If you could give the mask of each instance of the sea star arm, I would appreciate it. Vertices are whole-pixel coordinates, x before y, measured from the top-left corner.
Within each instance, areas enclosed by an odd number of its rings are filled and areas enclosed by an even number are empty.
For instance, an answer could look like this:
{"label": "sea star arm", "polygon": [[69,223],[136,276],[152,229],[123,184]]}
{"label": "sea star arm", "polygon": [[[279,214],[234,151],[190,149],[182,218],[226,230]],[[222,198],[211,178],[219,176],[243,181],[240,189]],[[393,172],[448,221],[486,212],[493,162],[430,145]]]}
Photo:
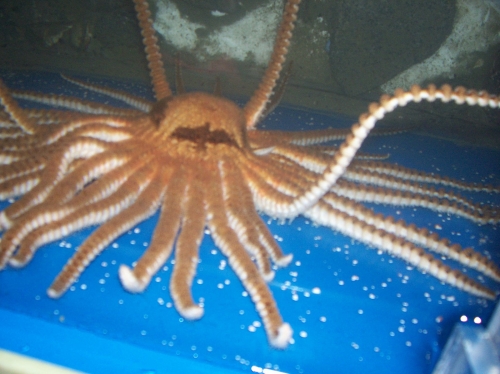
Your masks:
{"label": "sea star arm", "polygon": [[8,161],[4,164],[0,165],[0,183],[2,184],[11,180],[17,178],[39,172],[43,170],[47,158],[42,157],[34,158],[22,157],[12,162],[8,162]]}
{"label": "sea star arm", "polygon": [[203,307],[195,303],[192,296],[191,287],[196,271],[199,259],[199,247],[203,237],[203,232],[206,222],[206,214],[204,184],[204,180],[192,177],[199,175],[198,167],[193,165],[191,176],[191,180],[189,181],[183,209],[183,213],[182,226],[177,240],[175,252],[175,263],[170,284],[170,292],[176,308],[179,313],[185,318],[192,320],[201,318],[204,312]]}
{"label": "sea star arm", "polygon": [[[38,158],[33,159],[32,157],[34,149],[3,149],[0,153],[0,162],[2,163],[1,167],[8,170],[13,168],[17,169],[16,171],[22,172],[21,170],[20,163],[18,163],[18,166],[10,167],[5,165],[11,165],[17,161],[26,160],[26,161],[22,163],[27,165],[27,168],[31,169],[32,165],[36,163],[39,163]],[[42,155],[47,153],[41,146],[39,150]],[[9,175],[1,178],[4,179],[9,178]]]}
{"label": "sea star arm", "polygon": [[[437,211],[456,214],[467,218],[481,224],[498,222],[498,215],[493,208],[476,204],[452,191],[438,190],[431,186],[424,186],[414,180],[434,183],[445,183],[451,186],[469,190],[480,191],[497,192],[491,187],[467,184],[447,178],[430,176],[426,177],[423,173],[408,169],[403,170],[399,173],[388,168],[382,168],[381,163],[356,161],[355,165],[351,164],[342,177],[332,186],[332,190],[344,196],[360,201],[402,205],[423,206]],[[288,162],[317,173],[322,173],[329,164],[329,158],[321,154],[310,153],[295,146],[281,144],[277,146],[270,152],[277,161]],[[387,172],[382,174],[367,167],[373,165],[378,170]],[[363,184],[373,184],[385,188],[374,188]],[[345,179],[363,183],[361,185],[348,182]],[[311,177],[307,178],[311,181],[315,179]],[[359,165],[366,165],[361,169]]]}
{"label": "sea star arm", "polygon": [[294,145],[284,145],[280,144],[273,148],[272,152],[269,152],[274,156],[280,156],[288,161],[308,170],[318,173],[322,173],[331,161],[334,154],[326,154],[322,152],[315,152],[314,149],[310,152],[302,147]]}
{"label": "sea star arm", "polygon": [[150,17],[151,15],[148,4],[146,0],[134,0],[138,20],[142,31],[143,41],[144,45],[154,92],[157,100],[158,101],[171,96],[172,94],[166,78],[160,52],[157,43],[157,38]]}
{"label": "sea star arm", "polygon": [[290,77],[293,66],[293,61],[291,61],[285,69],[282,79],[274,90],[274,92],[270,99],[267,103],[259,119],[259,123],[266,118],[280,103],[285,91],[289,77]]}
{"label": "sea star arm", "polygon": [[[148,180],[149,184],[145,187],[137,198],[132,204],[96,229],[82,245],[78,249],[74,256],[69,260],[62,271],[57,277],[48,290],[48,295],[53,298],[59,298],[79,276],[89,264],[92,261],[114,240],[123,233],[150,216],[155,213],[159,206],[165,191],[165,186],[162,179],[155,175]],[[135,173],[140,178],[140,174]],[[155,169],[158,165],[154,165]]]}
{"label": "sea star arm", "polygon": [[[14,98],[30,101],[60,108],[68,109],[87,114],[123,116],[137,116],[143,112],[135,109],[117,108],[109,105],[97,103],[80,99],[75,97],[70,97],[53,94],[43,94],[36,92],[20,90],[12,90],[11,93]],[[31,120],[30,116],[28,112],[28,116]]]}
{"label": "sea star arm", "polygon": [[230,163],[224,163],[222,170],[224,174],[222,179],[224,183],[223,187],[224,195],[226,202],[228,217],[228,222],[249,254],[254,257],[260,272],[264,279],[268,282],[274,278],[274,274],[266,250],[260,242],[259,234],[256,228],[252,221],[256,218],[248,216],[248,210],[255,210],[254,205],[249,192],[242,182],[241,175],[235,169],[234,165]]}
{"label": "sea star arm", "polygon": [[0,119],[0,139],[11,139],[15,138],[28,136],[21,128],[17,127],[17,125],[14,121],[9,118],[10,119]]}
{"label": "sea star arm", "polygon": [[53,206],[57,207],[64,203],[68,202],[75,209],[93,202],[100,200],[116,190],[122,184],[140,167],[146,164],[152,158],[145,154],[135,151],[111,149],[94,156],[86,160],[72,170],[54,187],[43,203],[48,207]]}
{"label": "sea star arm", "polygon": [[[13,149],[0,152],[2,179],[0,183],[0,189],[6,197],[31,191],[1,214],[3,226],[9,226],[9,220],[22,212],[37,201],[41,201],[44,197],[58,181],[82,159],[87,158],[108,148],[108,142],[124,141],[131,136],[123,129],[116,128],[115,121],[102,123],[102,118],[94,118],[95,122],[77,121],[68,123],[73,130],[62,130],[61,126],[57,126],[42,137],[36,136],[27,140],[15,138],[6,142]],[[118,123],[119,127],[124,123]],[[54,145],[50,149],[49,144]]]}
{"label": "sea star arm", "polygon": [[[136,123],[125,118],[108,116],[79,116],[75,119],[69,122],[65,122],[59,126],[54,127],[53,131],[47,132],[39,142],[48,145],[53,144],[67,136],[85,135],[99,139],[107,136],[112,139],[118,136],[119,139],[123,140],[131,137],[130,128]],[[106,132],[103,128],[109,129]]]}
{"label": "sea star arm", "polygon": [[376,229],[375,227],[354,217],[334,209],[328,205],[321,202],[316,205],[303,214],[319,224],[327,226],[343,234],[382,250],[405,260],[422,271],[430,274],[442,281],[474,295],[494,300],[496,296],[494,292],[463,274],[459,270],[454,270],[420,248],[405,240],[385,231]]}
{"label": "sea star arm", "polygon": [[29,134],[35,134],[37,131],[36,125],[25,113],[18,105],[16,101],[11,96],[8,89],[4,84],[2,80],[0,80],[0,103],[4,106],[5,110],[16,124],[23,129],[23,131]]}
{"label": "sea star arm", "polygon": [[259,121],[273,92],[288,50],[297,13],[300,0],[288,0],[284,8],[283,16],[276,38],[272,55],[264,76],[258,88],[244,108],[247,129],[253,129]]}
{"label": "sea star arm", "polygon": [[[313,207],[313,216],[308,210],[305,214],[316,222],[326,222],[325,225],[377,248],[388,251],[397,256],[408,261],[423,271],[427,271],[438,278],[465,291],[484,297],[493,298],[494,294],[483,286],[463,275],[445,266],[411,242],[427,247],[432,250],[450,257],[469,267],[474,268],[495,279],[499,279],[500,271],[497,266],[480,254],[470,249],[462,250],[460,246],[440,238],[434,234],[429,234],[427,230],[417,230],[413,225],[406,225],[403,221],[395,223],[392,218],[384,218],[353,201],[336,195],[332,193],[328,193],[320,200],[321,208]],[[275,164],[264,158],[259,158],[254,162],[261,166],[254,169],[254,174],[246,174],[256,186],[259,180],[266,181],[271,186],[259,190],[259,196],[272,200],[277,192],[274,188],[278,189],[290,195],[300,194],[307,184],[307,179],[314,179],[312,171],[301,169],[302,178],[298,178],[299,172],[298,165],[293,163]],[[268,158],[277,158],[274,154]],[[325,207],[325,202],[331,206]],[[422,257],[419,261],[418,256]]]}
{"label": "sea star arm", "polygon": [[180,218],[182,214],[183,195],[185,191],[185,176],[182,170],[177,169],[172,175],[168,183],[161,207],[160,217],[155,230],[150,244],[146,251],[137,262],[133,269],[125,265],[121,265],[119,271],[120,280],[124,288],[129,292],[138,293],[143,291],[149,284],[153,275],[155,275],[171,254],[180,224]]}
{"label": "sea star arm", "polygon": [[[417,229],[415,225],[408,225],[403,221],[394,222],[392,217],[385,218],[377,214],[352,200],[333,193],[327,193],[322,199],[334,208],[357,218],[361,221],[373,225],[377,228],[393,234],[400,238],[404,238],[414,243],[451,258],[467,266],[475,269],[491,277],[496,280],[500,280],[500,270],[497,265],[471,248],[463,249],[457,244],[452,244],[449,240],[441,238],[436,234],[430,234],[427,229]],[[266,173],[264,178],[275,186],[282,185],[287,179],[292,179],[295,184],[304,186],[304,180],[313,179],[312,173],[301,170],[302,178],[295,177],[300,173],[295,169],[299,164],[279,158],[273,154],[269,156],[280,161],[280,165],[278,169],[271,163],[267,163],[260,168],[261,173]],[[453,209],[453,204],[444,204],[442,208],[437,206],[433,200],[429,201],[425,196],[421,196],[422,203],[421,205],[441,211],[445,210],[451,213],[457,213],[457,209]],[[469,214],[467,218],[473,218],[478,215],[489,214],[482,211],[488,208],[470,203],[468,204],[476,207],[476,211]],[[385,194],[380,195],[380,202],[390,201],[394,194],[398,197],[397,190],[390,194],[388,190]],[[417,193],[407,197],[409,203],[416,204],[419,198]],[[351,186],[349,195],[356,195],[358,190],[364,186]],[[483,191],[485,186],[475,185],[474,191]],[[421,179],[428,181],[434,181],[433,177],[426,179],[424,175],[420,173]],[[333,188],[346,183],[341,178]],[[461,181],[454,182],[448,179],[453,186]],[[293,190],[289,187],[287,191],[293,195]],[[490,222],[495,218],[489,216]],[[263,158],[258,161],[264,162]],[[485,219],[479,221],[484,223]]]}
{"label": "sea star arm", "polygon": [[385,188],[362,185],[358,185],[347,181],[339,180],[335,186],[333,186],[331,191],[359,202],[365,202],[404,206],[417,206],[427,208],[437,212],[452,214],[463,217],[479,224],[495,224],[499,222],[500,217],[494,208],[477,204],[451,191],[437,191],[434,189],[422,186],[415,186],[416,191],[410,191],[399,188]]}
{"label": "sea star arm", "polygon": [[[123,183],[140,167],[147,163],[149,159],[144,159],[141,154],[121,155],[110,152],[105,152],[95,156],[81,165],[63,178],[49,194],[44,201],[16,219],[14,225],[9,230],[8,236],[15,239],[18,244],[32,231],[50,223],[64,219],[78,209],[95,203],[106,198],[118,190]],[[86,184],[95,179],[95,181],[81,190]],[[131,161],[126,161],[133,157]],[[125,186],[125,190],[130,189]]]}
{"label": "sea star arm", "polygon": [[[324,156],[332,156],[338,151],[338,147],[332,146],[313,145],[306,148],[314,154],[318,154]],[[358,161],[369,160],[386,160],[391,156],[388,153],[384,154],[367,153],[358,151],[355,156],[354,160],[360,160]]]}
{"label": "sea star arm", "polygon": [[477,270],[500,282],[500,268],[493,262],[484,256],[470,248],[463,249],[459,244],[453,244],[447,239],[439,237],[436,233],[431,233],[425,228],[418,228],[413,224],[408,225],[405,221],[401,220],[396,221],[392,216],[385,217],[380,214],[376,214],[371,210],[356,202],[329,192],[323,199],[323,200],[334,208],[382,230],[412,242],[419,246],[425,247],[435,252],[448,257],[464,265]]}
{"label": "sea star arm", "polygon": [[46,162],[46,158],[40,155],[38,158],[24,158],[4,165],[0,165],[0,174],[2,177],[0,180],[0,194],[3,199],[19,196],[26,193],[39,183]]}
{"label": "sea star arm", "polygon": [[[131,95],[127,92],[108,88],[89,83],[84,81],[61,74],[62,78],[85,89],[103,94],[107,96],[112,97],[123,102],[136,109],[142,112],[149,112],[152,108],[153,103],[150,102],[140,97],[135,96]],[[130,111],[130,113],[135,113],[135,111]],[[116,110],[118,108],[113,108]]]}
{"label": "sea star arm", "polygon": [[361,115],[358,123],[354,124],[348,136],[324,171],[299,195],[295,196],[291,202],[277,201],[267,207],[270,211],[272,216],[280,218],[292,218],[312,207],[335,183],[347,168],[364,140],[377,121],[381,119],[388,113],[393,111],[399,106],[403,106],[412,101],[418,102],[422,100],[433,101],[438,99],[444,102],[454,101],[458,104],[466,103],[472,105],[500,107],[500,100],[495,96],[491,96],[486,93],[478,93],[474,91],[467,91],[463,88],[459,87],[453,91],[450,86],[445,85],[440,89],[430,85],[427,90],[414,85],[410,91],[396,90],[394,97],[382,96],[379,103],[370,104],[369,112]]}
{"label": "sea star arm", "polygon": [[[119,213],[132,204],[143,189],[147,187],[154,172],[154,168],[150,165],[146,165],[131,177],[115,192],[106,198],[85,205],[70,203],[60,206],[47,205],[34,207],[33,213],[29,212],[21,217],[10,230],[6,231],[0,244],[0,264],[4,263],[14,252],[17,246],[20,247],[17,254],[11,258],[10,264],[17,267],[24,266],[32,257],[35,251],[42,245],[59,239],[85,227],[102,223]],[[82,200],[79,194],[76,200]]]}
{"label": "sea star arm", "polygon": [[[253,131],[249,131],[249,141],[253,148],[260,148],[271,145],[278,144],[282,145],[284,144],[293,145],[301,147],[307,147],[307,151],[315,148],[310,146],[323,144],[331,141],[344,140],[351,132],[351,128],[329,128],[325,129],[298,131],[263,130]],[[390,128],[375,128],[370,132],[371,136],[382,136],[398,134],[404,132],[410,131],[412,129],[404,127],[400,128],[388,127]],[[330,146],[324,149],[326,153],[331,154],[335,148]]]}
{"label": "sea star arm", "polygon": [[[319,173],[323,172],[328,165],[332,158],[339,149],[335,147],[314,146],[305,148],[304,147],[288,144],[279,143],[279,144],[269,147],[268,151],[261,154],[255,154],[260,156],[268,154],[273,155],[276,161],[281,163],[285,162],[299,165],[303,168]],[[385,159],[389,157],[389,155],[383,155],[369,154],[358,152],[355,156],[355,160],[363,160],[367,159],[371,160],[376,159]],[[344,174],[344,177],[349,171],[350,167]]]}
{"label": "sea star arm", "polygon": [[40,182],[20,199],[12,204],[2,212],[3,220],[8,226],[10,221],[26,211],[33,206],[39,204],[45,199],[52,189],[64,176],[70,166],[71,162],[79,158],[88,158],[96,154],[104,151],[107,147],[105,143],[94,139],[84,138],[71,140],[67,144],[63,144],[63,148],[50,156],[42,174]]}
{"label": "sea star arm", "polygon": [[[0,199],[5,200],[9,198],[16,197],[25,194],[38,184],[41,178],[42,172],[41,170],[36,170],[28,172],[22,175],[14,176],[5,181],[0,183]],[[0,228],[4,228],[8,226],[8,222],[5,216],[0,213]]]}
{"label": "sea star arm", "polygon": [[230,265],[250,295],[263,321],[266,332],[270,343],[273,347],[280,348],[285,348],[292,334],[292,330],[288,324],[283,322],[278,310],[275,302],[265,282],[260,275],[258,270],[241,243],[237,235],[231,227],[227,219],[227,209],[225,205],[222,189],[221,190],[222,182],[218,165],[213,165],[203,172],[211,172],[210,178],[211,182],[207,187],[206,197],[207,201],[208,223],[213,239],[222,252],[228,259]]}
{"label": "sea star arm", "polygon": [[271,144],[291,144],[302,147],[325,143],[330,141],[343,140],[350,134],[350,128],[345,129],[328,129],[304,131],[298,131],[294,132],[275,130],[267,130],[249,131],[249,140],[253,147],[262,147]]}
{"label": "sea star arm", "polygon": [[256,262],[261,273],[264,278],[268,282],[273,279],[274,275],[269,259],[270,257],[278,266],[286,266],[292,260],[292,255],[284,255],[260,217],[256,212],[252,196],[248,188],[244,182],[243,176],[234,163],[227,162],[222,164],[224,194],[227,202],[228,219],[233,229],[238,235],[242,243],[251,255],[255,257]]}
{"label": "sea star arm", "polygon": [[[456,188],[461,190],[475,192],[483,192],[500,193],[500,187],[486,184],[469,183],[447,177],[423,172],[413,169],[404,167],[399,165],[395,165],[374,161],[357,160],[352,163],[350,168],[348,169],[348,173],[353,170],[358,169],[363,170],[367,170],[373,173],[377,173],[382,177],[393,177],[408,181],[433,184]],[[365,182],[365,180],[352,178],[352,177],[345,176],[349,179],[361,182]]]}
{"label": "sea star arm", "polygon": [[[46,109],[25,109],[24,110],[29,117],[33,119],[40,128],[44,130],[49,127],[53,127],[55,125],[65,124],[72,121],[75,117],[75,113],[70,110]],[[81,118],[95,118],[100,115],[84,113],[79,112],[78,117]]]}
{"label": "sea star arm", "polygon": [[254,202],[258,210],[259,210],[273,217],[279,206],[293,201],[293,188],[289,188],[288,184],[281,180],[278,180],[278,176],[272,176],[268,179],[265,178],[268,176],[265,170],[259,169],[259,165],[255,163],[242,165],[242,172],[252,193]]}

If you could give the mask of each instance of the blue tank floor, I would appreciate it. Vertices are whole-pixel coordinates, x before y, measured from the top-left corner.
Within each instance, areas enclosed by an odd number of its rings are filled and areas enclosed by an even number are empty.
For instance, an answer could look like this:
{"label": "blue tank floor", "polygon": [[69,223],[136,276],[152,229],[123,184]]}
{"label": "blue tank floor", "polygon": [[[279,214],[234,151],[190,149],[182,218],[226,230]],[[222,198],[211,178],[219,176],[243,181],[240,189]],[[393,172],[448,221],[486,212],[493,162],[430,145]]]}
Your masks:
{"label": "blue tank floor", "polygon": [[[19,270],[8,268],[0,272],[0,347],[87,372],[160,373],[184,372],[329,373],[429,373],[435,365],[454,325],[466,317],[469,324],[487,324],[496,303],[475,297],[448,286],[389,255],[381,253],[327,228],[316,226],[302,217],[283,224],[263,216],[285,253],[293,253],[294,259],[288,267],[277,270],[275,279],[269,284],[285,321],[290,323],[294,331],[293,342],[284,352],[270,348],[260,319],[250,299],[210,237],[205,235],[200,252],[201,260],[193,286],[194,298],[204,304],[205,314],[201,321],[191,322],[183,320],[172,305],[168,284],[173,266],[171,258],[143,294],[132,295],[122,289],[117,276],[119,264],[133,264],[147,246],[157,219],[156,215],[119,238],[93,262],[68,292],[59,301],[48,298],[46,290],[76,248],[93,229],[88,229],[41,248],[28,266]],[[370,137],[362,147],[363,152],[390,154],[389,162],[470,181],[500,184],[500,152],[457,145],[447,141],[410,133]],[[421,209],[369,205],[377,212],[393,215],[434,231],[464,246],[472,246],[500,264],[499,231],[493,226],[479,226],[464,219]],[[263,127],[296,130],[349,125],[352,121],[337,116],[279,107],[263,122]],[[9,87],[84,96],[84,91],[64,81],[57,75],[45,73],[18,73],[1,71],[0,75]],[[140,94],[146,93],[148,88],[97,80],[96,83],[112,85]],[[498,291],[498,284],[472,270],[466,273]],[[500,204],[500,195],[469,194],[478,200]],[[88,99],[114,103],[114,100],[90,93]],[[445,261],[456,268],[464,269],[452,261]]]}

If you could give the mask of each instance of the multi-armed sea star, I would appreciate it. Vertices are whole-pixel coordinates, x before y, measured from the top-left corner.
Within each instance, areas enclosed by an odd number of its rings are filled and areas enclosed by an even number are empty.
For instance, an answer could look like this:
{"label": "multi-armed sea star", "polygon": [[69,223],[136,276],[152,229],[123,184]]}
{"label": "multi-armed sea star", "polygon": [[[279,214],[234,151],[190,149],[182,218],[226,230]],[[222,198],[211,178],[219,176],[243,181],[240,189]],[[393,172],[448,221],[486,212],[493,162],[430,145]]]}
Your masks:
{"label": "multi-armed sea star", "polygon": [[292,335],[291,327],[282,320],[274,299],[266,284],[274,275],[270,262],[283,267],[290,262],[292,256],[283,254],[257,211],[282,219],[303,215],[318,223],[401,258],[445,282],[478,296],[494,299],[494,292],[457,270],[453,270],[422,248],[448,256],[499,281],[500,271],[496,265],[478,253],[406,223],[376,215],[358,202],[363,201],[402,205],[424,206],[437,211],[460,215],[482,224],[497,224],[499,217],[496,209],[471,202],[454,192],[438,191],[426,185],[434,184],[472,191],[499,191],[495,188],[468,184],[375,161],[353,160],[360,146],[377,121],[389,112],[412,101],[435,100],[499,107],[499,99],[486,93],[447,87],[422,89],[414,86],[410,92],[397,91],[393,97],[385,96],[360,117],[338,149],[318,145],[336,138],[338,132],[327,130],[293,133],[257,130],[256,125],[266,112],[286,55],[300,0],[288,0],[268,68],[258,89],[243,109],[221,97],[198,92],[173,96],[165,77],[146,0],[135,0],[157,102],[152,104],[125,94],[114,94],[138,109],[116,110],[75,100],[19,93],[13,95],[89,112],[89,114],[26,110],[19,108],[6,87],[0,84],[0,100],[4,107],[0,160],[0,190],[3,198],[23,196],[0,213],[0,223],[4,231],[0,247],[0,267],[25,265],[40,246],[92,225],[100,225],[78,249],[48,290],[49,297],[59,298],[94,259],[116,238],[158,210],[160,217],[149,247],[133,268],[121,265],[119,274],[123,287],[131,292],[142,292],[175,249],[175,264],[170,289],[177,311],[187,319],[202,317],[203,309],[193,301],[190,289],[198,262],[198,250],[204,229],[208,228],[214,240],[250,295],[262,319],[271,345],[285,349]]}

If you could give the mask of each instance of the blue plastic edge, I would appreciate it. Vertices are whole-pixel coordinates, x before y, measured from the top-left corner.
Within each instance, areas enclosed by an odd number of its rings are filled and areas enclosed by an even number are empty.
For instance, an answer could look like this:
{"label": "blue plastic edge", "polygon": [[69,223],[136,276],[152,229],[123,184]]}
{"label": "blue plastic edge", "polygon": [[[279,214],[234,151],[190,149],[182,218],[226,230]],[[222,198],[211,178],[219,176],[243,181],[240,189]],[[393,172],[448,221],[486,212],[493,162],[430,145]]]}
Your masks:
{"label": "blue plastic edge", "polygon": [[[73,369],[88,372],[152,373],[188,373],[196,374],[211,373],[230,374],[236,372],[208,363],[164,354],[114,340],[96,336],[88,332],[66,326],[49,323],[42,320],[0,309],[0,336],[9,337],[9,339],[2,339],[2,348],[31,357],[51,362]],[[126,360],[120,360],[116,357],[130,357]],[[78,344],[63,344],[68,341],[72,341]],[[31,342],[26,347],[26,341]]]}
{"label": "blue plastic edge", "polygon": [[498,323],[500,320],[500,307],[497,306],[493,317],[487,329],[482,326],[477,326],[458,323],[455,327],[447,343],[433,374],[465,374],[500,373],[500,350],[498,329]]}

